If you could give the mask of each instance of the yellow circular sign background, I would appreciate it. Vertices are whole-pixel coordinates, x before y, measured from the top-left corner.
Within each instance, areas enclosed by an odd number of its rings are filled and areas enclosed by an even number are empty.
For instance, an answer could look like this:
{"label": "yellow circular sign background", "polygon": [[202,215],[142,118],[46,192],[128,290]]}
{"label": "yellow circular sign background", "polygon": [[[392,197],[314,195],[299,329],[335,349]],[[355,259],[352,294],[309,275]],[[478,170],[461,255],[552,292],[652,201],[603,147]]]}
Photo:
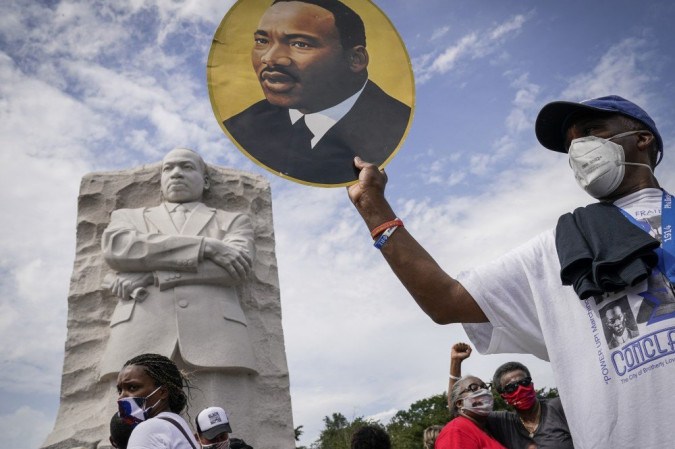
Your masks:
{"label": "yellow circular sign background", "polygon": [[[251,60],[251,52],[253,45],[253,35],[264,12],[272,4],[272,0],[239,0],[228,11],[215,32],[207,63],[207,81],[210,99],[214,113],[221,127],[243,153],[257,164],[280,176],[303,184],[332,187],[352,184],[354,181],[337,185],[312,183],[286,176],[262,164],[247,152],[231,135],[223,125],[223,121],[241,112],[253,104],[265,98],[253,68]],[[400,147],[408,132],[414,113],[414,78],[409,57],[402,40],[389,20],[375,4],[368,0],[341,0],[362,18],[365,27],[367,49],[370,59],[368,66],[368,78],[377,84],[388,94],[411,108],[410,118],[405,132],[398,147]],[[385,166],[397,152],[397,147],[381,166]]]}

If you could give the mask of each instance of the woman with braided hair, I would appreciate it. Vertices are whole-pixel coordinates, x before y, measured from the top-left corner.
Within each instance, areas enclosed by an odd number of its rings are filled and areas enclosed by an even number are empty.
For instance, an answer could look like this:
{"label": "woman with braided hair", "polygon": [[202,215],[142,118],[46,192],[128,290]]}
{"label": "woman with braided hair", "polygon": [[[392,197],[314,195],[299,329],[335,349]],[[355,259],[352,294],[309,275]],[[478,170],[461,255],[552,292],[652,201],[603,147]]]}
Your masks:
{"label": "woman with braided hair", "polygon": [[199,447],[187,423],[179,414],[187,407],[188,397],[185,388],[189,393],[190,383],[173,361],[161,355],[155,354],[142,354],[127,361],[118,376],[117,383],[119,414],[121,419],[135,426],[128,443],[127,449],[195,449]]}

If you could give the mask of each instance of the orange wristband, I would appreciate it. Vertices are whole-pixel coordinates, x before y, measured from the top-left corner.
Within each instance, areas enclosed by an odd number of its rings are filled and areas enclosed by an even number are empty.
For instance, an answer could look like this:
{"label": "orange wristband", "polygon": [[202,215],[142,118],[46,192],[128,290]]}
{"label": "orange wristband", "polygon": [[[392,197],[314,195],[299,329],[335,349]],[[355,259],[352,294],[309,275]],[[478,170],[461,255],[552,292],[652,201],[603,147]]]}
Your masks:
{"label": "orange wristband", "polygon": [[383,232],[387,229],[391,227],[404,227],[402,220],[398,218],[387,222],[386,222],[378,226],[371,231],[371,238],[375,239]]}

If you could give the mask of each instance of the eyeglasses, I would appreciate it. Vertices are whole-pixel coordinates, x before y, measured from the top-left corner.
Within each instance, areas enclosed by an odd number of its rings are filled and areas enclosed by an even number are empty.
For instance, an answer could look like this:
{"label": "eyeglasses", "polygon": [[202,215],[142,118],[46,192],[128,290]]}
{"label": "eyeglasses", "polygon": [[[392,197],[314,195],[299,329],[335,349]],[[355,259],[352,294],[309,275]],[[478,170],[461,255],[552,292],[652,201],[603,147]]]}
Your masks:
{"label": "eyeglasses", "polygon": [[490,385],[489,384],[481,383],[473,383],[469,385],[458,394],[459,395],[469,391],[471,392],[475,392],[481,389],[490,389]]}
{"label": "eyeglasses", "polygon": [[500,391],[500,393],[512,393],[517,389],[519,385],[524,387],[528,387],[532,382],[532,381],[531,377],[526,377],[522,379],[511,383],[510,383],[503,387]]}

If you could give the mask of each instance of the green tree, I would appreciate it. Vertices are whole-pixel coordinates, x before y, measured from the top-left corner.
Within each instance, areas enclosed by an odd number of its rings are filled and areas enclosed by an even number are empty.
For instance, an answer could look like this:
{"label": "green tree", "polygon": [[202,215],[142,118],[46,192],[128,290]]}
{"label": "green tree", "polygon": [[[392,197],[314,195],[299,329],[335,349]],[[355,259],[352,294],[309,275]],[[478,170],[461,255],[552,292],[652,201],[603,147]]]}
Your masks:
{"label": "green tree", "polygon": [[350,449],[351,437],[354,431],[360,427],[367,424],[374,424],[366,420],[362,417],[356,417],[351,423],[345,416],[340,413],[333,413],[331,417],[327,416],[323,419],[325,426],[321,432],[318,440],[311,445],[311,449]]}
{"label": "green tree", "polygon": [[[296,442],[300,440],[300,436],[305,432],[301,429],[303,429],[303,425],[298,425],[294,430],[294,437]],[[297,446],[296,449],[306,449],[306,447],[304,446]]]}
{"label": "green tree", "polygon": [[394,449],[419,449],[422,443],[423,433],[426,428],[432,425],[444,425],[450,420],[450,416],[447,406],[447,394],[441,393],[418,401],[412,404],[408,410],[401,410],[395,414],[386,428],[392,440],[392,445]]}

